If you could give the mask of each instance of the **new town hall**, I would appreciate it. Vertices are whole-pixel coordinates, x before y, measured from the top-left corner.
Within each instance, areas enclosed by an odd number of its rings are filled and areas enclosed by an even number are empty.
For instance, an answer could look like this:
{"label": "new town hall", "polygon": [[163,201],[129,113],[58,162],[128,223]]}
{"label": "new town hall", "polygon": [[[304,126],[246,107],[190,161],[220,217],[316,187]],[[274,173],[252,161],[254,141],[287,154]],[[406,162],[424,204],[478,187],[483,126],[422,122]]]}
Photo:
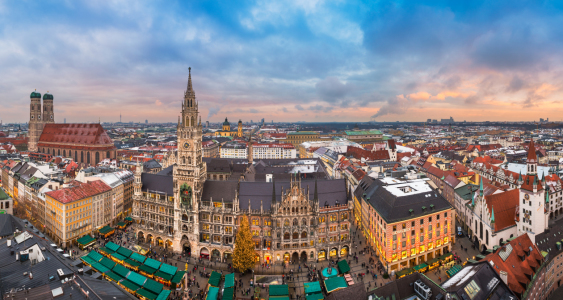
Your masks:
{"label": "new town hall", "polygon": [[[216,260],[230,257],[233,252],[237,228],[243,215],[248,216],[256,252],[256,261],[269,262],[325,259],[347,255],[351,245],[350,238],[351,196],[344,179],[331,180],[314,160],[271,160],[267,161],[237,160],[220,159],[204,160],[202,156],[202,126],[195,94],[192,86],[191,70],[177,127],[178,151],[166,158],[165,168],[157,174],[144,173],[141,165],[137,166],[135,177],[134,200],[132,216],[135,220],[135,230],[139,241],[171,248],[176,252],[186,251],[193,256]],[[316,172],[304,172],[312,169]]]}

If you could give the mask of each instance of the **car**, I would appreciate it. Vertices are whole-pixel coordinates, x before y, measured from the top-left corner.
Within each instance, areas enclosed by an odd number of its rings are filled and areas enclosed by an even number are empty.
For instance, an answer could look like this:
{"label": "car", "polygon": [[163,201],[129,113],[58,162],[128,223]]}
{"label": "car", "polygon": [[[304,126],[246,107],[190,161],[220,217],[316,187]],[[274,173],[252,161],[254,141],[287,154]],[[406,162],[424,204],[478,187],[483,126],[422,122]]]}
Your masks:
{"label": "car", "polygon": [[463,236],[463,233],[461,227],[457,227],[458,231],[458,236]]}

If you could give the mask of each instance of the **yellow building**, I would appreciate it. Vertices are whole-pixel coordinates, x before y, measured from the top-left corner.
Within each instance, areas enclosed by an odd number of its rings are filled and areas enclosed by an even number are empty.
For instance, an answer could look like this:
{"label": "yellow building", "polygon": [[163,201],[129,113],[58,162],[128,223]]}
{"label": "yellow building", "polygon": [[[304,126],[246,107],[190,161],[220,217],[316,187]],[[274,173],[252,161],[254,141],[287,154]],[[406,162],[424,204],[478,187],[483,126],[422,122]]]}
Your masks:
{"label": "yellow building", "polygon": [[92,224],[92,213],[102,208],[92,206],[98,197],[106,198],[112,189],[102,181],[95,181],[84,183],[73,181],[69,187],[46,193],[45,195],[46,207],[46,219],[45,223],[46,231],[61,247],[67,247],[76,242],[77,239],[87,234],[90,234],[93,229]]}
{"label": "yellow building", "polygon": [[236,137],[234,136],[242,137],[242,122],[240,119],[238,125],[238,130],[234,131],[236,130],[231,131],[231,127],[229,122],[227,118],[226,117],[224,123],[223,121],[222,130],[214,132],[216,136],[231,137]]}

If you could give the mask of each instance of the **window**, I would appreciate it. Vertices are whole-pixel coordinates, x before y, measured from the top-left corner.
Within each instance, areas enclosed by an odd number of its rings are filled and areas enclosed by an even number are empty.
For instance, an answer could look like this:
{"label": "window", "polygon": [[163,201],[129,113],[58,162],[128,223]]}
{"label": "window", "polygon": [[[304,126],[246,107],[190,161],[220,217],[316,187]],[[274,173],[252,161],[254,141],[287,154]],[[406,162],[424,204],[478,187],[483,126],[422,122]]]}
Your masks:
{"label": "window", "polygon": [[423,225],[424,224],[424,220],[422,219],[420,219],[420,225]]}
{"label": "window", "polygon": [[230,234],[232,234],[232,228],[231,226],[227,226],[226,228],[225,226],[225,233]]}
{"label": "window", "polygon": [[414,228],[415,227],[415,223],[413,220],[411,223],[411,227]]}
{"label": "window", "polygon": [[395,225],[393,225],[393,231],[395,232],[397,230],[397,226]]}
{"label": "window", "polygon": [[402,241],[402,248],[405,248],[406,246],[406,241]]}
{"label": "window", "polygon": [[261,225],[259,223],[259,219],[253,219],[252,221],[252,225],[256,226]]}
{"label": "window", "polygon": [[447,212],[445,212],[444,215],[445,218],[447,218]]}
{"label": "window", "polygon": [[402,227],[403,230],[406,229],[406,223],[404,223],[403,222]]}
{"label": "window", "polygon": [[429,217],[429,222],[432,222],[432,217]]}
{"label": "window", "polygon": [[397,240],[397,236],[395,233],[392,238],[393,238],[393,241],[396,241]]}
{"label": "window", "polygon": [[436,219],[439,220],[440,219],[440,215],[438,215],[440,214],[436,215]]}

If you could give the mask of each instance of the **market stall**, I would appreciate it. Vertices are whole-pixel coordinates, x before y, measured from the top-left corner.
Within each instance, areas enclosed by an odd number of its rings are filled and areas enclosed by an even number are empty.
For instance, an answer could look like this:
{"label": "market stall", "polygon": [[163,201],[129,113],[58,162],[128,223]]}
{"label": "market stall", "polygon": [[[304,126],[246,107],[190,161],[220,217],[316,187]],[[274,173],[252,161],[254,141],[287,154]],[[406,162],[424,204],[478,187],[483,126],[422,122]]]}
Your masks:
{"label": "market stall", "polygon": [[95,244],[95,239],[89,235],[87,234],[77,240],[79,248],[79,249],[84,251],[86,248]]}

